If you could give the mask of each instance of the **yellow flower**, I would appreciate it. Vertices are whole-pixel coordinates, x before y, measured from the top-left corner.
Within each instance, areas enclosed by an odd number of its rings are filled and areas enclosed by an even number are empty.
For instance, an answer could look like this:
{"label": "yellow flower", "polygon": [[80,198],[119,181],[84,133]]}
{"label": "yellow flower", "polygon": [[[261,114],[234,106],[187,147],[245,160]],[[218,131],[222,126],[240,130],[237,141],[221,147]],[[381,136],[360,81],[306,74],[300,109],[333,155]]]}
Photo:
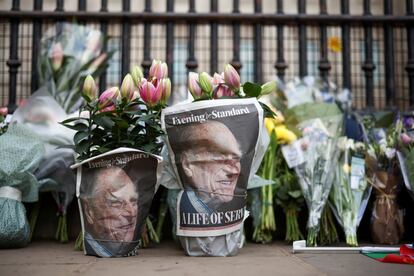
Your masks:
{"label": "yellow flower", "polygon": [[284,144],[288,144],[296,140],[297,140],[297,136],[291,131],[287,129],[285,125],[279,125],[274,128],[279,143]]}
{"label": "yellow flower", "polygon": [[328,43],[328,48],[333,52],[338,53],[342,51],[342,45],[341,41],[339,37],[333,36],[334,37],[330,37]]}
{"label": "yellow flower", "polygon": [[283,115],[280,111],[275,111],[276,117],[274,120],[275,125],[279,125],[284,123],[285,119]]}
{"label": "yellow flower", "polygon": [[275,124],[274,119],[270,118],[265,118],[265,126],[270,136],[275,127]]}
{"label": "yellow flower", "polygon": [[351,170],[351,166],[347,165],[349,164],[345,164],[344,163],[343,168],[344,173],[349,174]]}

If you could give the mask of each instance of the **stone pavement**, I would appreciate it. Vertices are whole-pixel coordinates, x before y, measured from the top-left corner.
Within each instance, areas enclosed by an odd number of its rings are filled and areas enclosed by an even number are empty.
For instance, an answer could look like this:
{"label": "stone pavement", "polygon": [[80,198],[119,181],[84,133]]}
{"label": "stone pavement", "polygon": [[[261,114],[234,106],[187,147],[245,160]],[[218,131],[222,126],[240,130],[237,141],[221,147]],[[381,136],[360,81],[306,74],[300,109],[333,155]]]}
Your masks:
{"label": "stone pavement", "polygon": [[73,250],[73,243],[63,245],[49,241],[36,241],[26,248],[20,249],[0,250],[0,276],[19,275],[31,276],[40,275],[109,275],[113,276],[130,275],[166,275],[173,276],[178,275],[182,276],[189,275],[232,275],[236,276],[249,275],[259,276],[266,275],[362,275],[366,276],[375,275],[390,275],[394,276],[407,275],[414,275],[414,266],[404,265],[385,264],[377,262],[359,254],[290,254],[291,247],[279,242],[269,245],[247,244],[236,257],[220,258],[187,257],[173,242],[166,242],[151,248],[141,250],[139,256],[126,258],[103,259],[89,256],[84,256],[82,252]]}

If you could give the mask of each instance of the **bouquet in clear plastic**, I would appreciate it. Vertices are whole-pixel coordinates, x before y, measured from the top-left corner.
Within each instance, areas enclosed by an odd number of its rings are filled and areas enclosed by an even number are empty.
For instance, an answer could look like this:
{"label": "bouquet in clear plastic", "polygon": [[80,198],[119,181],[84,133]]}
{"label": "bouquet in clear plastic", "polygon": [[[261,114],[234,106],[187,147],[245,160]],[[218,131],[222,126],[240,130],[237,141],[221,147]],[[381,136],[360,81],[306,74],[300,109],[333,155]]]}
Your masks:
{"label": "bouquet in clear plastic", "polygon": [[356,246],[358,245],[356,232],[365,210],[371,193],[371,187],[367,182],[365,175],[365,145],[361,142],[356,142],[352,139],[345,137],[340,137],[338,142],[339,154],[339,161],[335,170],[335,178],[329,198],[329,202],[339,223],[342,227],[344,231],[346,239],[346,243],[351,246]]}
{"label": "bouquet in clear plastic", "polygon": [[71,113],[79,109],[80,105],[82,104],[81,89],[86,76],[91,75],[95,78],[99,76],[106,68],[106,63],[111,56],[112,52],[107,53],[103,51],[103,42],[104,38],[101,32],[85,26],[74,24],[63,24],[59,23],[57,26],[48,30],[42,39],[38,65],[39,81],[40,86],[46,86],[48,91],[67,113]]}
{"label": "bouquet in clear plastic", "polygon": [[401,132],[399,136],[399,150],[397,151],[397,155],[399,162],[404,181],[406,187],[413,199],[414,199],[414,117],[408,116],[403,119],[403,127]]}
{"label": "bouquet in clear plastic", "polygon": [[294,167],[296,173],[298,177],[302,192],[309,210],[307,243],[312,246],[316,245],[321,223],[321,219],[335,175],[334,172],[337,165],[339,153],[337,146],[338,137],[341,131],[343,117],[341,112],[335,104],[317,103],[299,105],[287,111],[287,124],[295,124],[295,127],[302,133],[303,137],[292,144],[281,150],[290,167]]}

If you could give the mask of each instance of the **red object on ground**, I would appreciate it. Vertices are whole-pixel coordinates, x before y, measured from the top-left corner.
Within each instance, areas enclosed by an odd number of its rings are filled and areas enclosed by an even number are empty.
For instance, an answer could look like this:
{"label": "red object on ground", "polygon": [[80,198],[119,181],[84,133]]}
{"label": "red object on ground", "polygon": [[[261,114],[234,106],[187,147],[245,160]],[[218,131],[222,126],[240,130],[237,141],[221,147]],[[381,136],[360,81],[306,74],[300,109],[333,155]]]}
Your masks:
{"label": "red object on ground", "polygon": [[384,258],[377,258],[377,260],[382,262],[389,263],[408,264],[413,264],[414,266],[414,249],[411,245],[410,247],[406,244],[405,244],[400,247],[400,251],[399,255],[393,254],[388,254],[383,257]]}

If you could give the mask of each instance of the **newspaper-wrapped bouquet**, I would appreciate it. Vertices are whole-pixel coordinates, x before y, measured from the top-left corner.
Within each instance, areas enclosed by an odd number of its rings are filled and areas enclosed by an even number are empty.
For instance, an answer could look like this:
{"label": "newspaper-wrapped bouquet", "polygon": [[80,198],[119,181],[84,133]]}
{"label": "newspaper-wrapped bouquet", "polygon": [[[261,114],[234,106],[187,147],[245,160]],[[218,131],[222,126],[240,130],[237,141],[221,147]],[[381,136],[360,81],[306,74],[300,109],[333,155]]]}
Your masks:
{"label": "newspaper-wrapped bouquet", "polygon": [[224,72],[212,77],[204,72],[199,74],[191,72],[189,76],[189,90],[195,100],[193,103],[178,105],[164,109],[161,117],[162,127],[166,133],[166,142],[168,149],[173,177],[177,180],[180,190],[176,202],[176,232],[187,255],[194,256],[229,256],[237,254],[242,244],[243,230],[243,223],[248,214],[246,210],[247,188],[259,166],[267,144],[268,137],[263,124],[264,110],[256,98],[265,93],[269,93],[276,88],[274,81],[263,86],[251,83],[240,84],[240,78],[236,70],[230,65],[226,65]]}
{"label": "newspaper-wrapped bouquet", "polygon": [[77,169],[77,179],[76,190],[81,216],[84,250],[85,254],[103,257],[111,257],[136,255],[142,228],[145,223],[160,174],[162,159],[158,154],[162,143],[159,137],[162,133],[159,120],[160,110],[166,103],[170,95],[171,89],[170,81],[167,76],[167,68],[165,63],[154,61],[148,78],[144,78],[141,71],[138,67],[134,67],[131,73],[126,75],[120,88],[116,87],[109,88],[97,98],[97,89],[93,78],[89,76],[85,80],[83,94],[86,104],[81,110],[81,116],[64,121],[64,125],[77,131],[74,137],[75,151],[78,155],[78,163],[71,167]]}

